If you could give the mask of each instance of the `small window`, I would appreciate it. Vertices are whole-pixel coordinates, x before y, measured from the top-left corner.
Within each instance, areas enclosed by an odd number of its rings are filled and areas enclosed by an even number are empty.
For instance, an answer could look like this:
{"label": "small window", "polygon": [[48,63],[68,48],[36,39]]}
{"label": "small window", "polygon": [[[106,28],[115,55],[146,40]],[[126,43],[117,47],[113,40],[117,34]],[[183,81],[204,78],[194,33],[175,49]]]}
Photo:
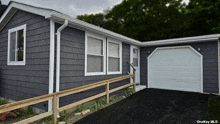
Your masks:
{"label": "small window", "polygon": [[25,49],[26,43],[26,25],[22,25],[22,26],[17,27],[9,30],[8,33],[8,57],[7,64],[10,65],[25,65],[25,53],[26,47]]}
{"label": "small window", "polygon": [[107,56],[107,74],[122,74],[122,44],[121,42],[117,42],[113,40],[109,39],[111,40],[108,40],[107,49],[108,49]]}
{"label": "small window", "polygon": [[105,43],[106,45],[105,38],[103,37],[88,33],[86,33],[86,41],[85,43],[86,47],[85,60],[86,65],[85,68],[85,75],[89,76],[90,75],[102,75],[106,74],[105,71],[105,57],[106,50]]}

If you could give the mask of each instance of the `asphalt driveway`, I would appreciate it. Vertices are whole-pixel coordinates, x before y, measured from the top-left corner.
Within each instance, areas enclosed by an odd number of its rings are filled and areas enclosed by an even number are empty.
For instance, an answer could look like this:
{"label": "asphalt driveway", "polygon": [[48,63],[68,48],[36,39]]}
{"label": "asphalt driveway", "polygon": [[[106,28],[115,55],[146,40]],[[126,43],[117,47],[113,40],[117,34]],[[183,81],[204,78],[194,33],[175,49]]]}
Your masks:
{"label": "asphalt driveway", "polygon": [[152,89],[145,89],[135,94],[112,105],[98,111],[92,114],[91,114],[75,123],[76,124],[192,124],[197,123],[197,120],[206,120],[206,114],[208,102],[209,95],[197,93],[166,90]]}

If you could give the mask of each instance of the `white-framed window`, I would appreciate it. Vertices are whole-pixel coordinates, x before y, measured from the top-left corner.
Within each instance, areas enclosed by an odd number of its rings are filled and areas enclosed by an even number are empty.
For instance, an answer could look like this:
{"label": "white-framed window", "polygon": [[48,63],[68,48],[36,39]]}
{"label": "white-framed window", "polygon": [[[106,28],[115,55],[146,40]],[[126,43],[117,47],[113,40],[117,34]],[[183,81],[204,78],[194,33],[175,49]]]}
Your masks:
{"label": "white-framed window", "polygon": [[107,74],[122,74],[122,42],[117,41],[110,38],[107,38]]}
{"label": "white-framed window", "polygon": [[8,50],[7,61],[7,65],[25,65],[25,61],[26,45],[26,24],[21,26],[20,26],[9,30],[8,33]]}
{"label": "white-framed window", "polygon": [[106,38],[103,36],[86,32],[85,35],[85,76],[96,75],[105,75],[106,73]]}

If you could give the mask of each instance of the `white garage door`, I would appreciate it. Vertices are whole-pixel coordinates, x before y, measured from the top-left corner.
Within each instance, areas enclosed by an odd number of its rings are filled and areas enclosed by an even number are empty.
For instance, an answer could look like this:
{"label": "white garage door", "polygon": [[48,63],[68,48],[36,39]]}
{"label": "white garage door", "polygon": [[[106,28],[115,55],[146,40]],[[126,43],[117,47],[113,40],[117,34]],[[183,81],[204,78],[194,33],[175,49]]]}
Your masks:
{"label": "white garage door", "polygon": [[158,48],[152,52],[150,56],[148,58],[148,87],[151,88],[168,89],[175,90],[188,91],[199,92],[203,92],[202,89],[203,89],[202,82],[203,82],[202,75],[202,55],[189,46],[179,46],[175,47],[164,47]]}

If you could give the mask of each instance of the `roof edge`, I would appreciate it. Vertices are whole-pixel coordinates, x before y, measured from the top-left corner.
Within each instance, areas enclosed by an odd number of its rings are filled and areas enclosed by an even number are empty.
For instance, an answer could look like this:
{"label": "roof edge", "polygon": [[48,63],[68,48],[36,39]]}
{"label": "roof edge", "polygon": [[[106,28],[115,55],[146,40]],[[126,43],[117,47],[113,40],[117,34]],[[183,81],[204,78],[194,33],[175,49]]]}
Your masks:
{"label": "roof edge", "polygon": [[[2,23],[5,18],[8,14],[12,8],[14,8],[24,11],[32,13],[43,16],[46,18],[49,18],[51,14],[51,13],[53,10],[42,8],[36,7],[29,5],[25,4],[12,1],[11,1],[6,9],[2,15],[0,19],[0,23]],[[4,27],[0,27],[1,29]],[[7,20],[6,22],[8,22]]]}
{"label": "roof edge", "polygon": [[202,42],[207,41],[219,40],[220,36],[220,34],[214,34],[210,35],[206,35],[198,36],[188,37],[182,38],[168,39],[164,40],[148,41],[142,42],[141,46],[144,47],[150,46],[165,45],[177,44],[188,43]]}
{"label": "roof edge", "polygon": [[71,25],[76,26],[80,28],[88,29],[90,31],[95,31],[97,33],[103,34],[109,36],[113,38],[119,39],[126,43],[128,43],[136,45],[141,46],[142,42],[139,41],[122,35],[108,30],[94,25],[88,23],[71,17],[67,15],[66,15],[55,11],[51,13],[51,17],[49,18],[57,20],[57,18],[61,18],[59,19],[62,20],[66,19],[71,22],[70,23]]}

